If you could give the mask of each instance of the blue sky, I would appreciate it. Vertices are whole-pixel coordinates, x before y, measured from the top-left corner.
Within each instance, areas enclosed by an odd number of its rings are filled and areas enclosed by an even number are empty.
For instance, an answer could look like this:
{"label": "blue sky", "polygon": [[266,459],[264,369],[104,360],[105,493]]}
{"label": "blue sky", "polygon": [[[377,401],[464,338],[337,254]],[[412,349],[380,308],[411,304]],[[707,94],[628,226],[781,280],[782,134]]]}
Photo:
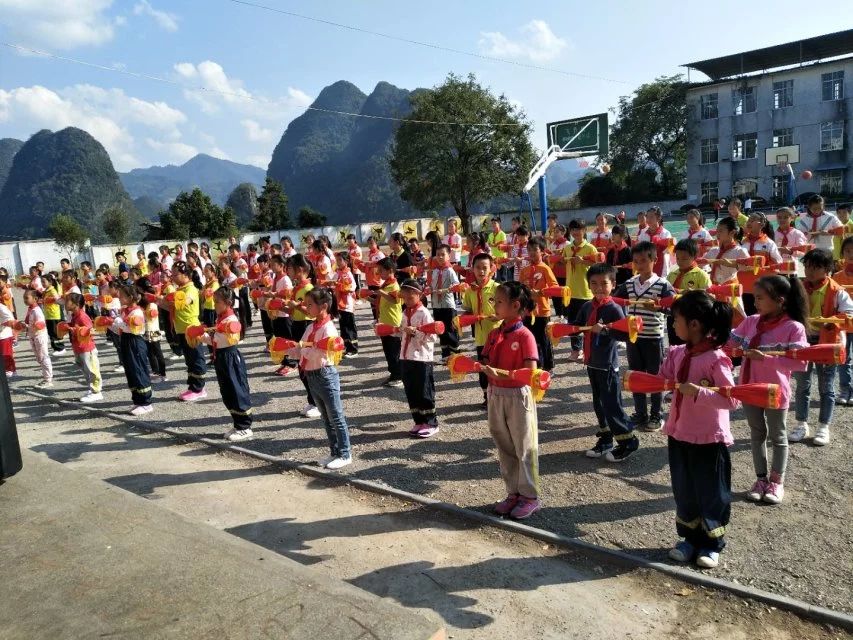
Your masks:
{"label": "blue sky", "polygon": [[[803,2],[663,1],[597,3],[434,0],[430,2],[257,0],[259,4],[411,39],[607,80],[525,68],[381,38],[222,0],[0,0],[0,37],[2,41],[102,65],[165,78],[177,84],[164,84],[0,47],[0,137],[26,138],[36,130],[74,125],[88,130],[106,146],[118,171],[155,164],[180,163],[199,152],[264,167],[286,126],[325,86],[344,78],[368,93],[381,79],[408,89],[435,86],[449,73],[475,73],[482,83],[523,106],[536,127],[534,145],[544,148],[545,122],[604,111],[637,86],[658,76],[684,72],[679,64],[849,28],[853,21],[853,4],[837,3],[819,19],[801,20]],[[185,90],[190,84],[217,88],[231,95]]]}

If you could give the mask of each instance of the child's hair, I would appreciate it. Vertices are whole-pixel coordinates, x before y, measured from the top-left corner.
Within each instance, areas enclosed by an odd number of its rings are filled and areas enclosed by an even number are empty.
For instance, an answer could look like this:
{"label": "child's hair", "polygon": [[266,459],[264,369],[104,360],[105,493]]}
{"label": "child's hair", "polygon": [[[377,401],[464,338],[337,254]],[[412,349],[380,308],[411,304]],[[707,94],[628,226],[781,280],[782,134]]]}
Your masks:
{"label": "child's hair", "polygon": [[549,215],[547,217],[548,220],[557,220],[558,216],[554,213],[549,213]]}
{"label": "child's hair", "polygon": [[286,265],[295,270],[298,269],[303,270],[309,277],[313,276],[313,270],[311,265],[303,254],[296,254],[287,259]]}
{"label": "child's hair", "polygon": [[595,263],[587,270],[586,277],[587,282],[590,283],[593,276],[598,276],[605,275],[613,283],[615,283],[616,277],[616,270],[614,266],[603,263]]}
{"label": "child's hair", "polygon": [[219,268],[216,264],[212,262],[207,262],[203,268],[203,271],[210,271],[218,281],[221,277],[221,272]]}
{"label": "child's hair", "polygon": [[270,259],[268,260],[270,264],[275,264],[283,266],[285,265],[285,259],[280,255],[274,255],[268,258]]}
{"label": "child's hair", "polygon": [[306,294],[306,298],[310,298],[314,303],[320,306],[326,305],[328,312],[332,317],[336,317],[338,312],[337,306],[334,302],[334,297],[333,293],[329,288],[323,287],[319,287],[313,289]]}
{"label": "child's hair", "polygon": [[729,202],[728,205],[730,206],[734,205],[737,209],[741,209],[743,204],[741,200],[737,197],[733,197]]}
{"label": "child's hair", "polygon": [[352,259],[347,251],[341,251],[336,254],[336,257],[344,263],[348,268],[352,268]]}
{"label": "child's hair", "polygon": [[444,251],[450,254],[452,250],[451,251],[451,247],[447,244],[440,244],[437,249],[436,253],[440,251]]}
{"label": "child's hair", "polygon": [[491,263],[494,261],[491,255],[487,253],[480,253],[475,255],[471,261],[471,265],[474,266],[480,261],[487,260]]}
{"label": "child's hair", "polygon": [[[36,290],[32,289],[26,289],[23,293],[23,298],[31,297],[35,302],[40,302],[42,298],[42,293]],[[1,278],[6,276],[0,276]]]}
{"label": "child's hair", "polygon": [[82,261],[80,264],[81,268],[87,268],[91,269],[92,267],[92,263],[89,261]]}
{"label": "child's hair", "polygon": [[500,224],[501,222],[501,218],[498,216],[496,215],[491,218],[491,222],[496,222]]}
{"label": "child's hair", "polygon": [[402,233],[396,232],[391,235],[391,239],[398,243],[404,251],[408,251],[408,245],[405,238]]}
{"label": "child's hair", "polygon": [[820,194],[815,194],[808,198],[807,205],[809,207],[813,204],[820,204],[822,207],[824,204],[824,199]]}
{"label": "child's hair", "polygon": [[623,237],[628,247],[632,246],[632,241],[627,229],[624,225],[619,224],[615,225],[611,228],[611,235],[617,234]]}
{"label": "child's hair", "polygon": [[698,247],[697,242],[690,238],[680,240],[675,246],[674,249],[676,252],[681,251],[687,253],[690,257],[695,259],[698,254]]}
{"label": "child's hair", "polygon": [[138,303],[140,299],[140,295],[139,291],[134,284],[117,284],[116,287],[120,294],[126,297],[134,304]]}
{"label": "child's hair", "polygon": [[517,301],[519,302],[519,314],[523,316],[532,312],[535,308],[535,303],[532,297],[531,291],[527,285],[516,281],[509,281],[503,283],[498,287],[507,297],[511,303]]}
{"label": "child's hair", "polygon": [[58,287],[58,280],[55,272],[49,272],[42,275],[43,279],[47,280],[50,286],[55,288]]}
{"label": "child's hair", "polygon": [[840,210],[851,211],[851,204],[849,203],[841,203],[836,206],[836,212]]}
{"label": "child's hair", "polygon": [[322,239],[318,238],[312,242],[311,247],[313,250],[318,252],[323,253],[325,249],[325,246]]}
{"label": "child's hair", "polygon": [[699,209],[690,209],[686,215],[693,215],[697,217],[698,221],[700,227],[704,226],[705,223],[704,216]]}
{"label": "child's hair", "polygon": [[80,308],[84,307],[84,299],[82,294],[72,293],[65,295],[66,303],[71,302],[75,307]]}
{"label": "child's hair", "polygon": [[736,221],[732,218],[728,216],[720,219],[717,225],[718,227],[722,226],[730,233],[734,234],[736,240],[739,242],[742,236],[742,231]]}
{"label": "child's hair", "polygon": [[520,224],[522,221],[520,216],[514,216],[513,218],[512,216],[511,222],[515,222]]}
{"label": "child's hair", "polygon": [[777,208],[776,212],[777,220],[780,213],[786,214],[789,217],[795,217],[795,214],[792,208],[784,206]]}
{"label": "child's hair", "polygon": [[762,227],[761,232],[765,235],[772,238],[774,232],[772,225],[764,214],[760,212],[754,212],[749,215],[749,218],[753,218],[759,219],[762,223]]}
{"label": "child's hair", "polygon": [[280,241],[282,245],[286,243],[291,246],[293,246],[293,242],[291,238],[288,236],[283,236]]}
{"label": "child's hair", "polygon": [[141,294],[148,293],[155,294],[156,290],[150,280],[147,276],[143,276],[136,281],[134,285]]}
{"label": "child's hair", "polygon": [[562,224],[558,224],[555,226],[555,230],[563,235],[565,235],[567,231],[566,226]]}
{"label": "child's hair", "polygon": [[528,248],[537,248],[541,251],[545,251],[545,240],[541,237],[538,236],[530,238],[528,242]]}
{"label": "child's hair", "polygon": [[270,250],[273,251],[278,252],[282,252],[283,248],[281,244],[277,243],[273,243],[272,245],[271,243]]}
{"label": "child's hair", "polygon": [[574,218],[569,222],[568,229],[570,233],[573,230],[583,230],[587,227],[585,219]]}
{"label": "child's hair", "polygon": [[355,234],[351,233],[349,233],[346,237],[346,239],[347,241],[352,240],[356,240],[356,238]]}
{"label": "child's hair", "polygon": [[378,268],[387,271],[394,272],[396,268],[395,261],[388,257],[385,257],[376,263]]}
{"label": "child's hair", "polygon": [[526,226],[523,225],[518,227],[516,231],[516,235],[521,236],[529,236],[529,231]]}
{"label": "child's hair", "polygon": [[192,278],[193,271],[189,267],[185,261],[178,260],[180,261],[175,261],[172,267],[172,275],[180,274]]}
{"label": "child's hair", "polygon": [[834,261],[832,255],[829,251],[822,249],[812,249],[803,256],[802,260],[803,266],[822,269],[831,274],[834,265]]}
{"label": "child's hair", "polygon": [[234,291],[229,287],[219,287],[214,293],[214,298],[219,300],[225,304],[230,308],[233,308],[235,302],[236,296]]}
{"label": "child's hair", "polygon": [[126,255],[124,251],[120,251],[115,253],[115,258],[118,260],[120,258],[126,259]]}
{"label": "child's hair", "polygon": [[430,255],[434,257],[436,254],[441,243],[439,235],[436,231],[432,230],[426,234],[425,239],[429,245]]}
{"label": "child's hair", "polygon": [[137,267],[132,267],[134,268],[131,268],[129,273],[132,275],[136,276],[137,278],[142,277],[142,271],[141,269]]}
{"label": "child's hair", "polygon": [[236,244],[233,244],[229,245],[228,250],[229,253],[233,251],[235,251],[239,253],[241,249],[240,245],[235,243]]}
{"label": "child's hair", "polygon": [[661,208],[656,206],[651,206],[647,211],[647,215],[650,214],[654,217],[661,221],[662,221],[663,215]]}
{"label": "child's hair", "polygon": [[655,260],[657,256],[657,251],[655,245],[648,241],[642,241],[632,246],[631,251],[632,258],[638,255],[646,255],[650,260]]}
{"label": "child's hair", "polygon": [[808,317],[808,305],[806,293],[799,277],[795,275],[787,276],[776,274],[764,275],[756,281],[754,286],[761,289],[776,302],[781,302],[785,313],[793,320],[805,325]]}
{"label": "child's hair", "polygon": [[716,300],[703,290],[691,290],[680,296],[672,306],[672,314],[681,316],[687,322],[695,321],[699,323],[705,335],[715,346],[719,347],[728,341],[731,330],[733,309],[729,303]]}
{"label": "child's hair", "polygon": [[842,257],[847,247],[853,245],[853,236],[849,236],[843,240],[841,247],[841,251]]}

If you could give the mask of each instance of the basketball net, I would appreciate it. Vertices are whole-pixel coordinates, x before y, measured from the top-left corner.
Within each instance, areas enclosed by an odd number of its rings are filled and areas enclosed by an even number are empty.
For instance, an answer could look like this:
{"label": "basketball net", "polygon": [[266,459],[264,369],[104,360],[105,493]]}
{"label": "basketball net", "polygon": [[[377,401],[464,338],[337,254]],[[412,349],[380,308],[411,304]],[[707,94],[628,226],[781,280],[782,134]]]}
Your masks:
{"label": "basketball net", "polygon": [[793,169],[790,163],[786,162],[778,162],[777,167],[778,171],[782,174],[786,174],[793,175]]}

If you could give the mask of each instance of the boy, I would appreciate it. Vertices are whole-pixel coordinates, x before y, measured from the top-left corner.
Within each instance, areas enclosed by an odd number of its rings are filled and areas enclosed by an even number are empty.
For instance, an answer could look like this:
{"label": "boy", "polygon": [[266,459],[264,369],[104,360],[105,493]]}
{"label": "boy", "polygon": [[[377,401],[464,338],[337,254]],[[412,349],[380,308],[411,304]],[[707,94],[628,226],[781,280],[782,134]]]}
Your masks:
{"label": "boy", "polygon": [[[588,285],[586,275],[589,268],[598,258],[599,251],[586,239],[586,221],[577,218],[570,221],[568,229],[572,241],[564,247],[562,255],[566,270],[566,283],[571,291],[571,297],[568,307],[565,311],[565,315],[570,323],[574,323],[581,307],[593,297]],[[582,336],[572,336],[570,340],[572,351],[569,360],[576,363],[582,359],[581,351],[582,341]]]}
{"label": "boy", "polygon": [[842,235],[833,236],[833,258],[839,263],[842,256],[842,244],[847,237],[853,236],[853,220],[850,220],[850,214],[851,204],[839,204],[836,209],[836,215],[843,228]]}
{"label": "boy", "polygon": [[[466,313],[480,316],[484,318],[474,324],[474,340],[478,362],[482,353],[483,347],[489,334],[499,324],[494,315],[495,292],[499,284],[491,278],[493,263],[492,257],[488,254],[482,253],[473,257],[471,270],[473,275],[474,281],[472,285],[463,295],[462,306]],[[479,383],[483,392],[484,400],[481,406],[484,410],[488,409],[487,391],[488,379],[485,374],[479,373]]]}
{"label": "boy", "polygon": [[[812,374],[816,369],[820,401],[819,422],[812,444],[819,446],[828,444],[830,437],[829,429],[835,402],[835,392],[834,385],[837,366],[816,364],[809,362],[806,371],[792,373],[796,381],[795,402],[795,412],[797,425],[788,437],[788,442],[800,442],[809,435],[808,415]],[[805,277],[804,284],[807,294],[809,318],[826,317],[846,314],[849,318],[853,313],[853,301],[843,287],[829,277],[832,272],[833,260],[830,250],[812,249],[803,258]],[[828,343],[845,343],[845,332],[837,325],[832,324],[818,325],[808,321],[806,328],[809,344]]]}
{"label": "boy", "polygon": [[[566,234],[566,227],[560,224],[557,224],[554,231],[553,239],[549,241],[548,250],[548,262],[559,284],[565,286],[566,284],[566,265],[563,259],[563,252],[567,245]],[[552,298],[555,315],[562,317],[566,311],[561,296]]]}
{"label": "boy", "polygon": [[462,237],[457,232],[457,225],[455,219],[450,219],[447,224],[447,229],[448,233],[443,237],[443,243],[450,247],[450,262],[453,264],[459,264],[461,259],[462,241]]}
{"label": "boy", "polygon": [[352,262],[353,267],[352,272],[355,279],[356,287],[357,292],[361,287],[361,277],[363,273],[356,265],[362,264],[363,254],[362,249],[357,243],[356,236],[351,233],[346,236],[347,247],[347,251]]}
{"label": "boy", "polygon": [[439,429],[435,408],[435,385],[433,367],[435,336],[418,331],[418,327],[433,322],[433,317],[422,303],[423,289],[414,279],[408,278],[401,283],[401,294],[405,303],[405,310],[400,330],[401,336],[400,366],[403,377],[406,396],[413,420],[413,425],[409,432],[410,436],[426,439],[438,433]]}
{"label": "boy", "polygon": [[93,339],[81,340],[74,329],[80,327],[88,327],[91,332],[93,322],[83,310],[83,296],[77,292],[67,295],[65,302],[66,313],[69,318],[68,323],[72,329],[69,334],[72,348],[75,358],[75,364],[83,371],[89,390],[79,401],[86,403],[90,403],[104,400],[101,391],[101,377],[98,356],[98,352]]}
{"label": "boy", "polygon": [[673,241],[672,235],[668,230],[663,227],[663,219],[662,212],[659,207],[651,207],[647,212],[647,218],[648,224],[646,230],[638,235],[638,240],[641,242],[647,241],[652,243],[656,249],[656,260],[654,264],[654,271],[657,275],[665,277],[668,273],[670,269],[670,255],[667,250]]}
{"label": "boy", "polygon": [[445,331],[440,337],[442,361],[446,361],[451,354],[459,352],[459,336],[453,324],[453,319],[456,314],[456,304],[454,294],[449,290],[452,286],[458,284],[459,280],[457,275],[450,265],[451,248],[445,244],[441,244],[438,249],[436,255],[437,267],[429,272],[429,285],[432,291],[431,296],[431,303],[434,319],[444,323]]}
{"label": "boy", "polygon": [[[682,239],[675,247],[675,256],[677,268],[668,274],[667,280],[677,292],[697,289],[706,290],[710,285],[710,276],[696,264],[696,260],[698,253],[698,245],[693,239]],[[683,344],[674,332],[672,315],[667,315],[667,324],[668,344],[671,346]]]}
{"label": "boy", "polygon": [[539,356],[539,366],[546,371],[551,371],[554,367],[552,346],[545,330],[551,315],[551,299],[540,292],[547,287],[557,285],[557,281],[550,267],[543,262],[545,243],[544,238],[534,237],[529,240],[527,244],[529,263],[520,273],[519,281],[529,287],[536,305],[532,313],[524,319],[524,323],[534,336]]}
{"label": "boy", "polygon": [[807,213],[798,217],[794,226],[801,231],[809,238],[809,242],[814,244],[816,248],[833,252],[833,237],[832,230],[842,226],[840,220],[834,215],[824,210],[824,200],[822,196],[815,194],[807,200]]}
{"label": "boy", "polygon": [[[378,301],[378,319],[380,323],[400,328],[402,321],[402,304],[400,296],[400,288],[395,277],[396,264],[392,258],[384,257],[376,263],[379,277],[383,283],[381,287],[377,289]],[[390,377],[382,383],[382,387],[403,388],[400,365],[401,335],[389,335],[380,338]]]}
{"label": "boy", "polygon": [[511,247],[510,260],[510,264],[512,264],[512,280],[519,281],[521,270],[529,264],[528,255],[528,246],[529,232],[527,228],[523,226],[519,226],[515,232],[515,241]]}
{"label": "boy", "polygon": [[728,215],[735,220],[741,229],[745,230],[748,220],[748,216],[742,212],[742,201],[738,198],[732,198],[732,199],[727,206]]}
{"label": "boy", "polygon": [[[623,333],[611,331],[604,325],[621,319],[625,315],[623,309],[612,301],[611,294],[615,285],[616,270],[611,265],[597,264],[590,267],[586,274],[587,281],[594,296],[592,300],[585,302],[579,311],[576,321],[580,326],[593,326],[584,336],[584,360],[592,390],[593,406],[598,422],[597,442],[594,447],[586,451],[586,456],[590,458],[604,457],[608,462],[622,462],[639,448],[639,442],[623,409],[617,350],[617,340],[624,340],[628,337]],[[614,437],[617,444],[614,449]]]}
{"label": "boy", "polygon": [[547,217],[547,229],[544,235],[546,240],[547,245],[549,246],[553,243],[555,238],[558,221],[557,215],[554,213],[550,213]]}
{"label": "boy", "polygon": [[[501,221],[498,216],[494,216],[491,220],[491,231],[487,237],[487,242],[492,256],[496,259],[502,259],[506,257],[508,253],[500,246],[507,243],[507,235],[501,228]],[[501,282],[507,280],[507,267],[503,264],[497,271],[496,281]]]}
{"label": "boy", "polygon": [[[632,260],[636,275],[616,289],[615,296],[631,300],[628,310],[629,314],[638,316],[642,319],[643,327],[636,342],[627,344],[628,365],[631,370],[657,374],[663,359],[663,315],[648,306],[635,303],[641,300],[655,300],[675,295],[674,289],[666,280],[655,273],[653,268],[657,254],[655,246],[649,242],[642,242],[632,247]],[[633,426],[643,431],[654,432],[659,431],[663,425],[661,410],[662,393],[651,394],[651,412],[648,412],[646,393],[633,393],[635,412],[631,419]]]}
{"label": "boy", "polygon": [[[853,406],[853,332],[847,332],[846,339],[846,354],[845,363],[839,366],[839,393],[836,399],[836,405]],[[853,290],[853,237],[848,237],[842,242],[841,258],[841,270],[835,273],[832,278],[850,294]]]}

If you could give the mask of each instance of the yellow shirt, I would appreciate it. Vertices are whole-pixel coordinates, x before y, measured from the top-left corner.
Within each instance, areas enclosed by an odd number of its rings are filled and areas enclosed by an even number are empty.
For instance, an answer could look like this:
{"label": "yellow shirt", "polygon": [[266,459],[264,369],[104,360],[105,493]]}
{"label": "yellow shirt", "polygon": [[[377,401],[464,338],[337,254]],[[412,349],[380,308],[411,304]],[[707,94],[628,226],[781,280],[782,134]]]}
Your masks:
{"label": "yellow shirt", "polygon": [[681,271],[677,268],[667,275],[667,279],[673,287],[679,290],[695,290],[693,289],[703,290],[707,289],[711,284],[710,277],[707,272],[695,266],[685,271],[683,276],[681,276]]}
{"label": "yellow shirt", "polygon": [[[293,301],[299,304],[303,302],[308,292],[310,292],[314,287],[310,281],[305,281],[304,283],[295,285],[292,297]],[[303,321],[314,320],[314,318],[310,318],[301,308],[297,307],[291,313],[292,320],[297,321]]]}
{"label": "yellow shirt", "polygon": [[199,292],[191,281],[176,290],[184,293],[185,297],[183,306],[179,309],[176,308],[174,314],[174,323],[176,334],[185,334],[188,327],[195,326],[200,324],[199,315]]}
{"label": "yellow shirt", "polygon": [[215,303],[213,293],[220,288],[220,284],[217,280],[213,280],[215,281],[209,282],[205,285],[204,290],[210,290],[210,297],[203,297],[203,310],[215,310]]}
{"label": "yellow shirt", "polygon": [[[473,284],[463,295],[462,300],[463,308],[469,311],[474,315],[490,316],[494,315],[495,292],[500,284],[490,279],[480,288]],[[488,320],[480,320],[474,324],[475,330],[474,334],[475,346],[480,347],[484,346],[489,333],[500,324],[500,320]]]}
{"label": "yellow shirt", "polygon": [[[55,320],[57,321],[62,319],[61,309],[59,303],[53,303],[49,304],[45,303],[43,308],[46,321],[47,320]],[[51,296],[59,300],[60,295],[57,289],[49,285],[44,292],[45,296]]]}
{"label": "yellow shirt", "polygon": [[571,299],[591,300],[593,296],[586,279],[586,274],[593,262],[589,262],[585,261],[578,264],[572,264],[571,257],[578,257],[583,258],[597,255],[599,253],[596,247],[584,239],[580,245],[577,245],[573,242],[568,243],[563,250],[563,257],[566,263],[566,281],[571,290]]}
{"label": "yellow shirt", "polygon": [[[385,324],[397,327],[401,326],[402,318],[402,303],[399,299],[393,302],[382,296],[379,297],[379,322]],[[398,283],[395,281],[381,287],[380,291],[387,293],[399,292],[400,288]]]}
{"label": "yellow shirt", "polygon": [[849,236],[853,235],[853,219],[852,219],[843,224],[844,230],[843,235],[833,237],[833,257],[836,261],[841,259],[841,249],[844,239]]}
{"label": "yellow shirt", "polygon": [[499,245],[507,241],[506,233],[502,230],[495,234],[493,231],[488,234],[487,242],[491,250],[491,255],[495,258],[502,258],[506,257],[506,251],[499,248]]}

